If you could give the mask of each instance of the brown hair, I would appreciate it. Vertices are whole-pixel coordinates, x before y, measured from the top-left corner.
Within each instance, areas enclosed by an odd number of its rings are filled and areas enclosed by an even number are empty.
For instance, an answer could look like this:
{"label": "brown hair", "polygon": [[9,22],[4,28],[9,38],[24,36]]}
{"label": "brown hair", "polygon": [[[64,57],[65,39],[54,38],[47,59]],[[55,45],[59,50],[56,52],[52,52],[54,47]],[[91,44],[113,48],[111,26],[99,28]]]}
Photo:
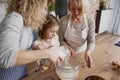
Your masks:
{"label": "brown hair", "polygon": [[41,39],[42,38],[43,39],[47,29],[52,27],[55,26],[59,26],[59,22],[56,17],[53,16],[53,15],[49,15],[46,17],[46,21],[43,25],[43,28],[38,30],[40,31],[38,33]]}
{"label": "brown hair", "polygon": [[[22,15],[25,27],[26,26],[30,26],[34,28],[34,29],[38,29],[39,26],[41,28],[43,26],[41,26],[44,22],[46,20],[45,17],[46,16],[44,11],[46,11],[46,13],[48,12],[44,9],[48,6],[44,6],[46,2],[48,5],[48,0],[8,0],[8,7],[7,12],[10,13],[14,11],[15,12],[17,12]],[[37,18],[41,19],[38,21],[35,19]]]}

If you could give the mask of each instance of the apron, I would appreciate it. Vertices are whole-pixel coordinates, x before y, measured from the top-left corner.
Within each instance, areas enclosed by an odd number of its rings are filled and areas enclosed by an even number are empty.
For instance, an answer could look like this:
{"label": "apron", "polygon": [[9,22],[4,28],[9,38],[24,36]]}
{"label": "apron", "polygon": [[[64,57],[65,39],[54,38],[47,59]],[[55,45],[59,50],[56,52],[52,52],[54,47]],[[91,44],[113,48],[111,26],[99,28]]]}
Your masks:
{"label": "apron", "polygon": [[78,30],[74,28],[74,27],[71,23],[71,14],[70,17],[69,16],[67,27],[65,31],[64,37],[66,41],[73,50],[77,53],[79,53],[85,51],[87,46],[87,37],[88,27],[85,16],[84,14],[84,21],[82,22],[84,22],[81,28],[81,31]]}
{"label": "apron", "polygon": [[[28,75],[27,70],[27,69],[26,65],[18,65],[20,66],[15,66],[7,68],[8,69],[4,68],[0,69],[0,80],[20,80]],[[21,45],[22,40],[24,33],[24,31],[22,30],[19,40],[19,48]],[[33,38],[33,34],[31,34],[32,36],[32,40]]]}

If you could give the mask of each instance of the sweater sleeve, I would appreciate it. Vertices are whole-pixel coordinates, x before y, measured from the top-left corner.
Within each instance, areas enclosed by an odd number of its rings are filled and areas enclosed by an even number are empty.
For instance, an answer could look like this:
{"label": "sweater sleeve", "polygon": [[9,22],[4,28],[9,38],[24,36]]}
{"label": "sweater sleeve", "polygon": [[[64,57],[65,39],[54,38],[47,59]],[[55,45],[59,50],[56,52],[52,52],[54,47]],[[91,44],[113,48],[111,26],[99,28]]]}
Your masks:
{"label": "sweater sleeve", "polygon": [[89,30],[88,31],[87,44],[87,48],[93,50],[94,50],[95,46],[95,22],[93,18],[92,17],[88,17],[87,15],[88,22],[88,26]]}
{"label": "sweater sleeve", "polygon": [[67,22],[68,24],[67,20],[68,22],[67,18],[68,20],[68,16],[65,16],[61,18],[60,21],[60,27],[58,33],[60,44],[61,46],[65,40],[64,37],[65,31],[67,27]]}
{"label": "sweater sleeve", "polygon": [[23,19],[21,15],[17,13],[13,12],[14,13],[11,13],[5,16],[5,17],[1,23],[0,26],[0,68],[7,68],[15,65],[16,60],[19,50],[19,39],[21,31],[23,27]]}

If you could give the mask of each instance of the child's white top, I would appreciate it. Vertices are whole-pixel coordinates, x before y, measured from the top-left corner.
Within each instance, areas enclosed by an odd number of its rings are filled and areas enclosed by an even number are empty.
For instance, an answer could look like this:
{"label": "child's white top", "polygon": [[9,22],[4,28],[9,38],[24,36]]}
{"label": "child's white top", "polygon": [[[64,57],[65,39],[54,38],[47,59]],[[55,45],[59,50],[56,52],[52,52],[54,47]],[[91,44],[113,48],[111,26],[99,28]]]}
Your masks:
{"label": "child's white top", "polygon": [[49,44],[43,39],[36,40],[33,45],[33,46],[35,49],[38,48],[39,44],[43,49],[45,49],[51,46],[60,46],[59,39],[58,35],[55,35],[55,37],[53,37],[50,44]]}

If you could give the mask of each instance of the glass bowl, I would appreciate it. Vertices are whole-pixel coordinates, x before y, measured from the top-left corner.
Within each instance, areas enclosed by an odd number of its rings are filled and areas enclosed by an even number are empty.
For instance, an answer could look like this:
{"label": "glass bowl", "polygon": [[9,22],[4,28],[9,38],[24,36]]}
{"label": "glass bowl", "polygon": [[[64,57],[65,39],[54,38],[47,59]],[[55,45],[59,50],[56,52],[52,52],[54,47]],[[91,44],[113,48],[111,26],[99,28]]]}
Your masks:
{"label": "glass bowl", "polygon": [[[75,80],[77,77],[79,73],[80,62],[75,59],[76,58],[70,57],[66,59],[66,60],[62,61],[59,63],[58,64],[56,67],[56,72],[58,76],[61,80]],[[67,60],[67,62],[65,61]]]}

